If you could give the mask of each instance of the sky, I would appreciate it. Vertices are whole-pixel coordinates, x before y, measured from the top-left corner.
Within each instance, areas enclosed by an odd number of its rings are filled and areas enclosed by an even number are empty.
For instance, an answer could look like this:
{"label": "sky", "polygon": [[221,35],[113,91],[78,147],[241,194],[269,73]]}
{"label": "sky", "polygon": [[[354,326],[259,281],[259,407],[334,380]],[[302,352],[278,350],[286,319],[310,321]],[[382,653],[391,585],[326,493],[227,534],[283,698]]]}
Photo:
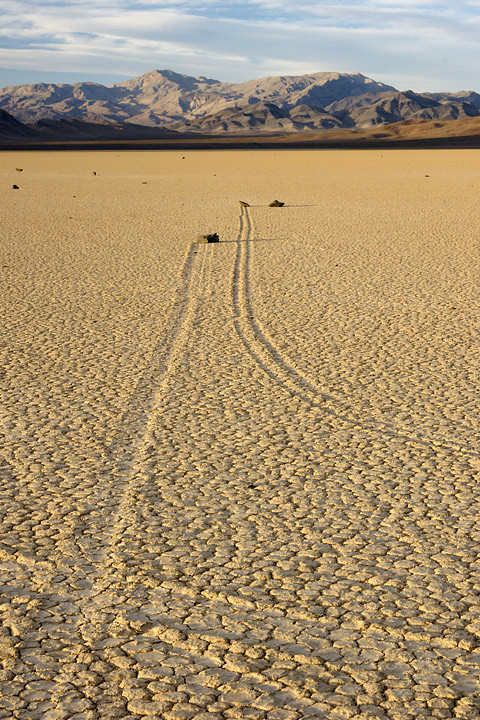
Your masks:
{"label": "sky", "polygon": [[224,81],[239,82],[270,75],[296,75],[323,71],[358,72],[403,90],[432,91],[480,90],[480,0],[338,0],[334,2],[319,0],[176,0],[162,2],[152,0],[0,0],[0,86],[42,82],[71,83],[89,80],[108,85],[157,69],[169,69],[189,75],[209,77]]}

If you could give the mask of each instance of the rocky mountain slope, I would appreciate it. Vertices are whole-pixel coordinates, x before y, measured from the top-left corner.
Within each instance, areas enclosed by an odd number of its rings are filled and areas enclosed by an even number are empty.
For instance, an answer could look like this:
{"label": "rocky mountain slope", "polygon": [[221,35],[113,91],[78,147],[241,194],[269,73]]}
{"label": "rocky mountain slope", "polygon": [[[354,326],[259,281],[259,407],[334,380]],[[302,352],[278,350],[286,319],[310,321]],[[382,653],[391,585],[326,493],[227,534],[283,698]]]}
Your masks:
{"label": "rocky mountain slope", "polygon": [[460,99],[454,99],[447,94],[443,95],[441,100],[436,100],[432,96],[422,95],[409,91],[405,92],[370,93],[354,98],[344,98],[325,107],[326,111],[342,119],[346,126],[364,128],[389,123],[394,123],[406,119],[422,120],[435,119],[450,120],[480,115],[480,111],[473,104]]}
{"label": "rocky mountain slope", "polygon": [[127,123],[94,123],[76,119],[44,119],[30,125],[22,123],[4,110],[0,110],[0,141],[10,142],[19,141],[33,141],[37,142],[48,141],[58,142],[67,141],[84,141],[137,140],[161,139],[178,136],[176,132],[170,129],[166,130],[159,127],[148,127]]}
{"label": "rocky mountain slope", "polygon": [[122,122],[126,121],[153,126],[174,121],[190,121],[197,118],[217,113],[229,106],[246,106],[264,102],[273,103],[281,108],[307,103],[319,107],[347,97],[353,97],[369,92],[383,92],[395,89],[359,74],[322,73],[300,76],[267,77],[240,84],[224,83],[203,77],[195,78],[179,74],[169,70],[154,70],[137,78],[108,87],[93,83],[78,83],[74,85],[40,84],[12,86],[0,89],[0,106],[23,122],[30,123],[42,118],[74,117],[89,121]]}
{"label": "rocky mountain slope", "polygon": [[177,135],[175,131],[169,128],[144,126],[127,122],[121,123],[89,122],[73,118],[43,119],[29,126],[43,138],[55,138],[65,140],[117,140],[160,139]]}
{"label": "rocky mountain slope", "polygon": [[0,140],[23,140],[34,139],[38,134],[31,128],[20,122],[10,114],[4,110],[0,109]]}
{"label": "rocky mountain slope", "polygon": [[424,97],[429,97],[440,102],[459,101],[464,102],[468,102],[479,110],[480,110],[480,94],[473,91],[461,91],[453,93],[423,93]]}
{"label": "rocky mountain slope", "polygon": [[205,134],[221,134],[225,133],[238,134],[285,132],[289,133],[307,130],[317,130],[339,128],[344,127],[344,121],[324,111],[320,108],[315,108],[305,104],[298,105],[290,109],[277,107],[274,103],[260,102],[256,104],[243,106],[229,106],[219,112],[189,121],[176,123],[170,126],[180,132],[191,132]]}
{"label": "rocky mountain slope", "polygon": [[[179,133],[127,123],[90,123],[76,119],[58,120],[43,120],[29,126],[21,123],[4,111],[0,111],[0,147],[6,149],[11,148],[47,147],[64,143],[67,148],[72,144],[87,147],[91,142],[112,149],[112,140],[115,148],[141,149],[146,144],[160,148],[177,147],[186,148],[250,147],[253,140],[256,147],[301,147],[305,145],[323,147],[385,147],[414,142],[417,147],[480,147],[480,116],[451,120],[427,120],[409,119],[379,127],[373,126],[361,129],[350,127],[337,126],[320,130],[310,129],[288,131],[287,111],[276,118],[281,126],[277,132],[262,133],[255,124],[258,120],[258,115],[253,114],[255,121],[250,132],[217,132],[214,136],[207,133]],[[297,109],[302,117],[309,119],[314,110],[306,106],[298,106],[290,111],[290,118],[294,117]],[[280,110],[270,112],[273,119]]]}
{"label": "rocky mountain slope", "polygon": [[419,94],[411,91],[402,92],[359,74],[315,73],[310,75],[269,77],[238,84],[222,82],[212,79],[182,75],[169,70],[154,70],[139,77],[108,87],[94,83],[78,83],[74,85],[41,84],[14,86],[0,89],[0,106],[24,123],[32,124],[33,131],[68,138],[75,136],[79,139],[91,137],[135,139],[141,135],[143,126],[145,139],[157,137],[152,131],[172,131],[211,135],[232,134],[236,135],[327,131],[339,129],[366,129],[407,120],[435,120],[446,121],[480,116],[480,94],[470,91]]}

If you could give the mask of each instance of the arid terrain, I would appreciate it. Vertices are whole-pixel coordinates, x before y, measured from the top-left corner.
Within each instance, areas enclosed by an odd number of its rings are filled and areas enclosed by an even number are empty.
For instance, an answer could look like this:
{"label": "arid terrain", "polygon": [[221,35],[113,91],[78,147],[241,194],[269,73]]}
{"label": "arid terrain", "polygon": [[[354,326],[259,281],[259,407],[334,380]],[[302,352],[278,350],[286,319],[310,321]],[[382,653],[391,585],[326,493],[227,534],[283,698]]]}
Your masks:
{"label": "arid terrain", "polygon": [[[480,150],[250,151],[187,151],[181,152],[0,152],[1,242],[0,494],[0,718],[20,720],[305,720],[407,720],[480,717],[478,325],[479,307]],[[217,232],[219,244],[195,245],[196,235]],[[286,203],[282,208],[267,207],[274,198]]]}

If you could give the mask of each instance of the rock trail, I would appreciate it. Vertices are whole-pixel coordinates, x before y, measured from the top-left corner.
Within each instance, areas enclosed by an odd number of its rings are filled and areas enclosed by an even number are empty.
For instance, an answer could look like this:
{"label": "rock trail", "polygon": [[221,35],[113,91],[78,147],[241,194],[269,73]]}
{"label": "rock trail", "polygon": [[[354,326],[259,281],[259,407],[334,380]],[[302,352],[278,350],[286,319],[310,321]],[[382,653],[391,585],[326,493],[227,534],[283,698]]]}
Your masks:
{"label": "rock trail", "polygon": [[[25,657],[24,668],[31,677],[30,682],[41,682],[47,674],[54,675],[57,691],[52,690],[51,704],[57,708],[52,713],[67,717],[73,708],[92,709],[92,703],[80,688],[87,679],[84,667],[63,669],[64,661],[69,653],[73,657],[83,653],[89,655],[90,665],[96,662],[104,662],[95,641],[99,636],[104,639],[104,632],[99,630],[111,614],[112,607],[105,611],[112,597],[105,594],[113,585],[112,570],[117,573],[115,548],[130,520],[124,517],[129,514],[131,495],[135,493],[138,469],[151,435],[150,425],[152,417],[156,418],[154,397],[143,431],[131,450],[132,438],[123,433],[115,439],[115,445],[110,449],[116,458],[123,456],[112,489],[107,490],[117,509],[93,543],[87,543],[86,552],[80,552],[73,573],[66,573],[62,580],[69,583],[68,599],[57,597],[46,588],[60,579],[55,568],[49,576],[48,568],[43,568],[42,586],[20,626],[22,639],[11,646],[11,657]],[[166,325],[166,331],[155,352],[156,375],[147,370],[138,380],[130,400],[134,403],[148,381],[148,393],[154,386],[157,395],[161,393],[187,342],[198,299],[205,291],[205,267],[208,253],[198,253],[202,259],[196,259],[195,245],[188,251],[180,277],[180,284],[175,295]],[[27,651],[31,642],[51,638],[53,625],[55,641],[46,652],[31,654]],[[105,501],[105,488],[100,482],[92,499],[102,505]],[[64,684],[77,686],[63,698]],[[16,559],[32,567],[32,560],[17,555]],[[101,712],[107,711],[108,701],[105,697]],[[62,612],[66,613],[70,621],[62,622]],[[15,669],[21,672],[22,664]],[[7,553],[6,559],[10,559],[11,553]]]}
{"label": "rock trail", "polygon": [[[77,285],[92,299],[103,281],[118,320],[105,334],[75,315],[81,333],[94,338],[101,351],[85,366],[83,334],[73,342],[60,388],[83,381],[91,399],[76,406],[67,391],[44,402],[62,368],[55,364],[46,375],[32,357],[20,394],[3,385],[6,401],[1,431],[8,444],[2,464],[1,631],[0,717],[20,720],[201,719],[255,718],[261,720],[462,718],[480,717],[478,597],[478,482],[472,416],[465,413],[461,442],[453,442],[452,423],[422,439],[397,426],[361,416],[352,397],[342,397],[340,380],[331,392],[294,356],[301,326],[285,324],[285,345],[280,345],[264,290],[277,302],[285,302],[272,282],[262,288],[259,273],[273,274],[279,266],[272,243],[256,243],[255,223],[263,223],[260,209],[242,208],[239,221],[220,198],[215,227],[224,216],[223,236],[237,241],[185,248],[184,233],[195,238],[198,226],[180,226],[183,251],[159,248],[158,232],[142,228],[142,242],[130,256],[131,243],[112,247],[112,283],[94,267]],[[48,307],[44,333],[36,341],[47,358],[60,352],[49,340],[66,319]],[[151,283],[149,321],[141,326],[144,303],[127,301],[143,281]],[[105,406],[98,397],[99,366],[107,358],[127,373],[104,378]],[[209,163],[223,164],[222,155],[192,158],[193,188],[200,172],[213,177]],[[298,297],[299,282],[293,243],[277,239],[292,268],[288,277]],[[23,345],[14,346],[21,297],[12,311],[12,350],[21,361]],[[138,212],[129,202],[130,183],[111,179],[125,195],[125,213]],[[122,206],[111,219],[120,237],[127,220]],[[200,229],[208,226],[201,196],[197,205]],[[177,203],[186,182],[183,174],[171,191]],[[22,425],[23,393],[34,407]],[[305,237],[311,254],[320,253],[306,225]],[[179,206],[169,227],[186,222]],[[125,324],[136,328],[131,338],[118,334]],[[12,258],[24,248],[24,238],[12,247]],[[357,317],[354,303],[345,307],[346,317]],[[144,269],[131,277],[132,259]],[[47,253],[45,241],[29,251]],[[93,317],[96,321],[104,302],[101,295]],[[52,287],[51,278],[42,276],[36,282]],[[247,196],[240,184],[232,197]],[[63,415],[54,403],[68,403]],[[39,275],[46,266],[34,258]],[[175,266],[171,279],[161,271]],[[72,305],[86,311],[72,294]],[[86,205],[96,208],[93,194]],[[37,326],[45,321],[37,310]]]}
{"label": "rock trail", "polygon": [[358,428],[385,433],[392,438],[398,436],[409,444],[431,445],[448,451],[459,452],[478,458],[478,451],[473,445],[467,446],[451,438],[416,435],[397,425],[362,420],[360,416],[354,414],[352,404],[346,400],[347,390],[344,397],[336,396],[317,387],[312,379],[303,374],[296,366],[295,361],[277,347],[267,329],[255,314],[250,289],[250,281],[251,245],[253,241],[253,224],[250,209],[242,206],[240,216],[240,227],[237,242],[237,253],[232,295],[236,315],[235,322],[239,336],[248,352],[258,363],[269,377],[292,392],[299,393],[310,406],[320,408],[322,412],[336,414],[343,413],[343,418]]}

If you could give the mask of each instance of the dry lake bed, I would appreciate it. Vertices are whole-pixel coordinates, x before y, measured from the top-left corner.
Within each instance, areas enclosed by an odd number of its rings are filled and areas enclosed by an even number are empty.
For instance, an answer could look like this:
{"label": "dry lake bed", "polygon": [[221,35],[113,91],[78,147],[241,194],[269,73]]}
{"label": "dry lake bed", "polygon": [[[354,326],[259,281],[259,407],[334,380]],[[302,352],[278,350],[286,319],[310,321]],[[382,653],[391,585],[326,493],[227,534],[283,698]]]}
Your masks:
{"label": "dry lake bed", "polygon": [[[480,151],[242,151],[206,152],[0,152],[1,245],[0,484],[0,718],[47,720],[251,720],[480,718],[479,332]],[[219,244],[195,245],[197,234],[219,233]],[[286,203],[284,208],[268,208],[274,198]]]}

